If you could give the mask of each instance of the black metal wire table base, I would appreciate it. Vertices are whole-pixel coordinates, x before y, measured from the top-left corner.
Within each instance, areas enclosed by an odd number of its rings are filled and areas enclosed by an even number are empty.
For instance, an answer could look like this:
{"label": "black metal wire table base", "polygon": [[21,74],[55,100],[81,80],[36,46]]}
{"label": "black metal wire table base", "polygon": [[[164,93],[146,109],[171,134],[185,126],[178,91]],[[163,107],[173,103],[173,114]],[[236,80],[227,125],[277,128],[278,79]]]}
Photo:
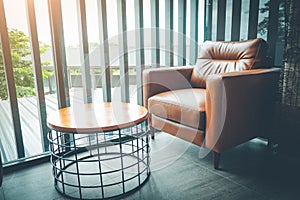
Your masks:
{"label": "black metal wire table base", "polygon": [[57,191],[66,196],[75,199],[104,199],[121,196],[135,190],[143,185],[150,175],[149,139],[149,134],[146,126],[143,123],[132,127],[109,132],[91,133],[67,133],[54,130],[50,131],[48,137],[52,154],[51,161],[53,168],[54,184]]}

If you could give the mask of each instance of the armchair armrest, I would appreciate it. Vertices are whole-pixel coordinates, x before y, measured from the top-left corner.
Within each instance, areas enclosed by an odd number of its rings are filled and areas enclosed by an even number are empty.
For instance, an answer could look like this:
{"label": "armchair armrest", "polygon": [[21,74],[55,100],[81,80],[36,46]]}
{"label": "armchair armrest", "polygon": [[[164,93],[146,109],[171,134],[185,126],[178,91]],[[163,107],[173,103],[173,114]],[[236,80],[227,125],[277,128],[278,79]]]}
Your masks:
{"label": "armchair armrest", "polygon": [[190,78],[192,73],[193,67],[194,66],[184,66],[182,67],[157,68],[149,69],[143,71],[143,96],[144,106],[147,107],[148,102],[148,98],[156,94],[166,91],[178,89],[182,89],[191,87],[190,82]]}
{"label": "armchair armrest", "polygon": [[270,127],[272,120],[272,112],[275,107],[276,95],[278,84],[280,68],[272,68],[270,69],[260,69],[211,75],[210,75],[207,81],[206,96],[206,131],[205,146],[217,152],[221,152],[231,147],[235,146],[267,132]]}

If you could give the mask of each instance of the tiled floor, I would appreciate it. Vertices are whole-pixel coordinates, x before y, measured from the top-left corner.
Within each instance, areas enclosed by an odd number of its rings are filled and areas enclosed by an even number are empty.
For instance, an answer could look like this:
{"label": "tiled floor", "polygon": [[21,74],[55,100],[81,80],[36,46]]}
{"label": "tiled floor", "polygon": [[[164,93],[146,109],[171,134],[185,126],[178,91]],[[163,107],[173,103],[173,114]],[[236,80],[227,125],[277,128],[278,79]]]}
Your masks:
{"label": "tiled floor", "polygon": [[[239,146],[222,154],[221,161],[221,170],[214,170],[212,166],[212,159],[210,154],[204,158],[199,158],[203,153],[200,148],[191,144],[175,138],[165,133],[158,133],[155,140],[151,142],[151,174],[149,179],[144,186],[137,191],[126,196],[122,199],[182,199],[227,200],[261,200],[265,199],[276,200],[290,200],[300,199],[300,159],[290,158],[280,155],[275,155],[267,151],[266,143],[259,140],[254,140]],[[38,200],[67,199],[62,196],[54,189],[50,163],[45,163],[36,166],[5,175],[3,185],[0,191],[0,199],[9,200]]]}

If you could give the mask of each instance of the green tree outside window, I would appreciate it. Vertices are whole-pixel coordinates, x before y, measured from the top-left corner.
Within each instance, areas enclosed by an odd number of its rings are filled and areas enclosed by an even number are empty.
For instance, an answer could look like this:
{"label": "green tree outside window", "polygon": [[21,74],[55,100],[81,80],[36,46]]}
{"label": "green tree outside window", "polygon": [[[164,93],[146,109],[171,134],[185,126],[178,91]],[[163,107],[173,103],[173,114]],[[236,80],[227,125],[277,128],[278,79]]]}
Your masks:
{"label": "green tree outside window", "polygon": [[[35,92],[34,87],[35,89],[33,70],[32,65],[32,61],[27,58],[31,55],[30,46],[30,40],[28,36],[23,32],[15,29],[12,29],[8,31],[10,42],[11,53],[13,68],[14,76],[16,87],[17,97],[19,98],[29,96],[34,96]],[[0,48],[0,90],[0,100],[6,100],[8,96],[7,91],[4,67],[2,53],[2,49]],[[42,70],[43,78],[47,78],[54,73],[46,70]],[[49,46],[41,44],[40,47],[40,53],[43,54],[49,47]],[[49,62],[45,62],[41,65],[49,65]]]}

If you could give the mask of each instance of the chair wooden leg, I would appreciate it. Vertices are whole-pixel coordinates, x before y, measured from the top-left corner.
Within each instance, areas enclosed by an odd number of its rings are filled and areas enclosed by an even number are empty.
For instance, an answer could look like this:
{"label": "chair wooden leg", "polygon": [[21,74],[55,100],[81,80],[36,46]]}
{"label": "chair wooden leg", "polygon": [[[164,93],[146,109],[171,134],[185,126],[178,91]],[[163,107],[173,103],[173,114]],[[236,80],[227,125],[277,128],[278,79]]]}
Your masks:
{"label": "chair wooden leg", "polygon": [[220,155],[220,153],[213,151],[213,155],[214,169],[219,169]]}
{"label": "chair wooden leg", "polygon": [[151,139],[155,139],[155,127],[154,129],[151,125],[150,127],[150,131]]}

